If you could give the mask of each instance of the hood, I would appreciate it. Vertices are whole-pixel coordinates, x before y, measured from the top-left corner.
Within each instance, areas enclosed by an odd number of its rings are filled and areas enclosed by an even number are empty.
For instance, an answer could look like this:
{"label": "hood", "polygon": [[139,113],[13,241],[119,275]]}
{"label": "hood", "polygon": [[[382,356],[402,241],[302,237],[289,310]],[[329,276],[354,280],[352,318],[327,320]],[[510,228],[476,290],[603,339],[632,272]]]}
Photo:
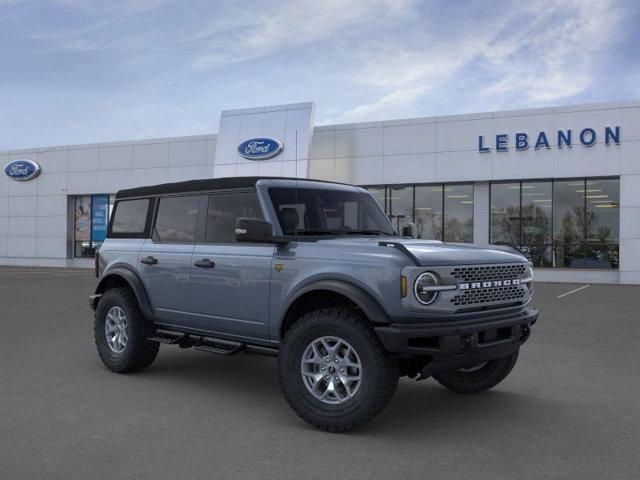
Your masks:
{"label": "hood", "polygon": [[399,243],[405,246],[409,252],[415,256],[420,262],[421,266],[455,265],[510,263],[520,263],[528,260],[525,257],[510,247],[502,246],[473,244],[433,242],[409,239],[402,239]]}
{"label": "hood", "polygon": [[524,256],[511,247],[483,244],[453,243],[445,243],[437,241],[412,239],[397,237],[341,237],[323,241],[353,245],[374,246],[381,242],[386,242],[403,245],[419,262],[420,266],[460,265],[479,264],[518,263],[528,261]]}

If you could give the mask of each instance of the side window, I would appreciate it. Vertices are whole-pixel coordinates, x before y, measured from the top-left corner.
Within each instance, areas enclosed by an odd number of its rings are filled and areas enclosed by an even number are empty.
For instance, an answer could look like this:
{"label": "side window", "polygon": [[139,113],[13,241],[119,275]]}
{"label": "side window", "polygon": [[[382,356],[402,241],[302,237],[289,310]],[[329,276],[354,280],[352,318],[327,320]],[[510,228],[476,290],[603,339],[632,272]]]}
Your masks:
{"label": "side window", "polygon": [[263,218],[259,205],[256,192],[238,192],[236,193],[226,193],[210,195],[207,218],[206,237],[206,243],[235,243],[235,231],[236,221],[238,217],[257,218]]}
{"label": "side window", "polygon": [[311,217],[311,208],[307,216],[307,205],[303,203],[296,204],[288,204],[280,205],[277,212],[280,221],[283,227],[285,234],[293,234],[298,230],[304,229],[306,221]]}
{"label": "side window", "polygon": [[162,243],[193,243],[195,240],[196,227],[200,197],[196,196],[184,196],[180,197],[169,197],[160,199],[157,214],[155,228],[155,239]]}
{"label": "side window", "polygon": [[117,234],[139,234],[144,233],[146,225],[147,216],[149,207],[149,199],[139,199],[135,200],[124,200],[118,201],[115,205],[115,209],[111,227],[111,232]]}

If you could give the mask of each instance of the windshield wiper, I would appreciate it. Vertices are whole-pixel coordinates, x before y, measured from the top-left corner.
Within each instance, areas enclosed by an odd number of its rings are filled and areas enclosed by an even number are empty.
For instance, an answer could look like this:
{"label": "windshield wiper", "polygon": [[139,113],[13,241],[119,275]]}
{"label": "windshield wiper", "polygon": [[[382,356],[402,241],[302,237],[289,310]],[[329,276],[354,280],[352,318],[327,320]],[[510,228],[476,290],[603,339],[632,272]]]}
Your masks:
{"label": "windshield wiper", "polygon": [[339,233],[333,230],[325,229],[301,229],[289,234],[296,235],[324,235],[329,234],[333,235],[335,234],[339,234]]}
{"label": "windshield wiper", "polygon": [[355,235],[385,235],[394,236],[394,234],[375,229],[366,229],[342,230],[320,229],[301,229],[289,234],[300,235],[337,235],[337,236],[354,234]]}
{"label": "windshield wiper", "polygon": [[343,234],[350,234],[371,235],[393,235],[386,232],[380,230],[374,229],[361,229],[359,230],[350,230],[342,232],[340,233]]}

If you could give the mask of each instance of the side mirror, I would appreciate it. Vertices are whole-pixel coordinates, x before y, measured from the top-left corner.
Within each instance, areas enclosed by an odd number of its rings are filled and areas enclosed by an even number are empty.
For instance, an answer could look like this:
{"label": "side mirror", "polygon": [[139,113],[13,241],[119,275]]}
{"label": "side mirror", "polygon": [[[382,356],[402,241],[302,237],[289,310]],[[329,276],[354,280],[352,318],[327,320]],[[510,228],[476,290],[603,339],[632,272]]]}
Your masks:
{"label": "side mirror", "polygon": [[413,238],[417,238],[417,227],[415,223],[412,222],[408,222],[402,226],[401,232],[401,236],[406,237]]}
{"label": "side mirror", "polygon": [[273,241],[272,226],[270,222],[261,219],[253,218],[238,218],[236,222],[235,234],[237,242],[269,243]]}

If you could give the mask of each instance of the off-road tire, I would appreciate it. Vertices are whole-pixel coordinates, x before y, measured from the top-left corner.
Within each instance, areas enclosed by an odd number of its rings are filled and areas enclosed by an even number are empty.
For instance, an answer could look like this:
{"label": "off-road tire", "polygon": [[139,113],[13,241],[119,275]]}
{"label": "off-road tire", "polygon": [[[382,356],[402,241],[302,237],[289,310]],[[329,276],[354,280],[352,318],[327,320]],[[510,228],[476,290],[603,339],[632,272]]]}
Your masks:
{"label": "off-road tire", "polygon": [[[389,357],[365,317],[354,309],[334,307],[314,311],[303,316],[294,324],[286,334],[279,353],[278,366],[279,382],[285,397],[291,407],[300,417],[313,426],[319,429],[332,432],[344,432],[360,425],[374,417],[388,404],[398,385],[399,373],[397,361]],[[347,341],[358,353],[362,366],[362,378],[360,386],[352,398],[340,404],[327,404],[315,398],[303,383],[301,372],[301,361],[305,350],[310,343],[322,336],[335,336]]]}
{"label": "off-road tire", "polygon": [[[100,299],[94,317],[94,338],[98,353],[105,366],[110,370],[117,373],[125,373],[138,371],[150,365],[156,357],[159,350],[159,342],[151,341],[147,339],[154,331],[153,324],[144,316],[140,310],[135,296],[129,288],[115,288],[106,291]],[[126,346],[122,352],[116,353],[108,346],[105,334],[105,323],[106,315],[113,306],[120,306],[126,315],[128,328],[128,338]]]}
{"label": "off-road tire", "polygon": [[454,370],[442,372],[433,375],[434,379],[443,386],[456,393],[463,394],[477,394],[493,388],[507,377],[515,365],[517,360],[519,351],[517,350],[509,355],[492,360],[488,362],[480,370],[469,372],[465,372],[458,370]]}

